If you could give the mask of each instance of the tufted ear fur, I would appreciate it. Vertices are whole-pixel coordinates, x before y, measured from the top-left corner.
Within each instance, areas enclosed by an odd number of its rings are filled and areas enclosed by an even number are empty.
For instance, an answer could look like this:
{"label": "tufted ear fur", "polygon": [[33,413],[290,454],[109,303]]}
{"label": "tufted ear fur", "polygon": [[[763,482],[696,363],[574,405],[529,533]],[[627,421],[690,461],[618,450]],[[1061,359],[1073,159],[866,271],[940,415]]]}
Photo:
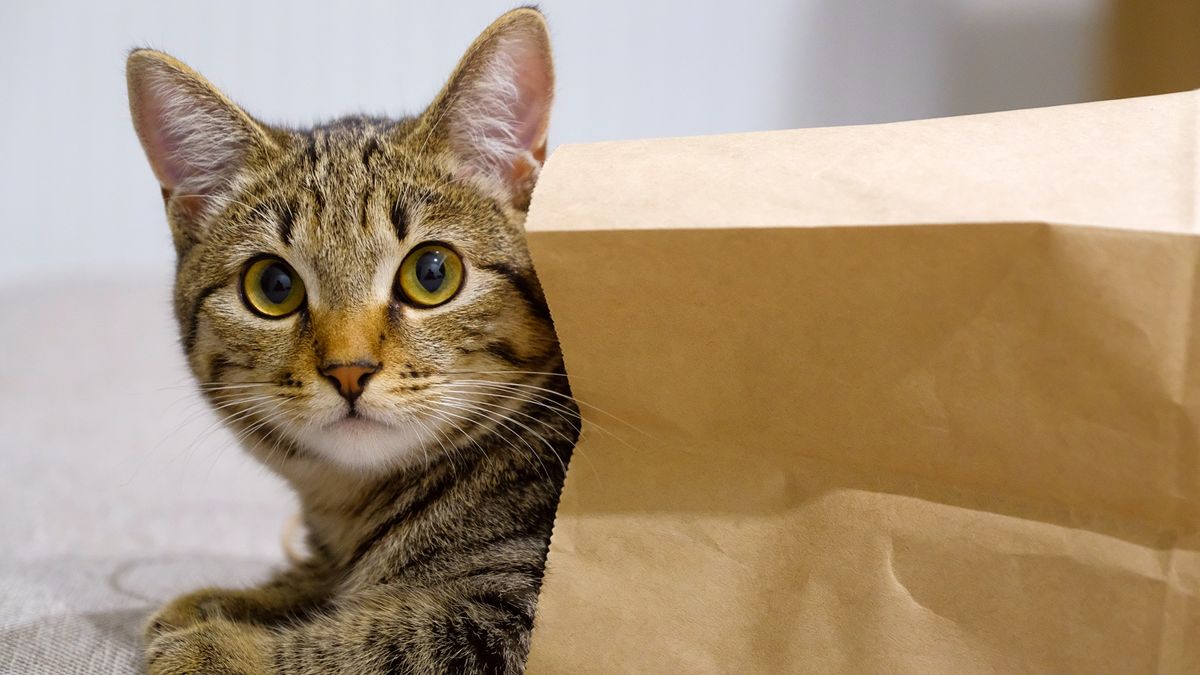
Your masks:
{"label": "tufted ear fur", "polygon": [[527,207],[530,192],[546,153],[546,142],[554,79],[548,30],[541,13],[532,8],[523,8],[506,13],[485,30],[469,48],[445,87],[425,114],[427,128],[444,141],[456,160],[460,174],[520,208]]}
{"label": "tufted ear fur", "polygon": [[[127,59],[127,78],[130,108],[134,126],[153,171],[160,184],[169,212],[182,218],[184,228],[194,228],[217,208],[252,154],[263,151],[274,143],[266,130],[198,73],[168,54],[148,49],[137,49]],[[198,232],[184,233],[194,238]]]}

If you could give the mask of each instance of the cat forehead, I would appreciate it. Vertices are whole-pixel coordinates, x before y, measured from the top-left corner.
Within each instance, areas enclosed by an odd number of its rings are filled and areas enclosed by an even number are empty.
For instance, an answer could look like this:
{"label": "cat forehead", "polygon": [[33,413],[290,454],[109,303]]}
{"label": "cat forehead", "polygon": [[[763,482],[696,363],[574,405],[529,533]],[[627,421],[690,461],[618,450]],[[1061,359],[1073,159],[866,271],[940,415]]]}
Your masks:
{"label": "cat forehead", "polygon": [[454,183],[439,167],[424,166],[393,146],[383,150],[382,142],[353,129],[297,136],[297,142],[318,144],[316,161],[293,154],[289,163],[264,168],[255,181],[247,185],[225,217],[218,219],[208,256],[230,265],[264,255],[278,255],[299,271],[317,304],[352,305],[387,299],[394,274],[405,254],[425,242],[446,243],[463,253],[491,257],[510,249],[519,230],[496,203]]}
{"label": "cat forehead", "polygon": [[[287,161],[260,167],[264,175],[258,183],[268,199],[284,198],[294,209],[298,204],[308,216],[306,223],[295,222],[286,224],[316,227],[320,236],[333,237],[352,231],[347,226],[357,221],[363,231],[371,224],[389,225],[403,238],[405,226],[421,220],[438,221],[472,219],[500,210],[494,200],[481,199],[477,191],[461,184],[439,155],[412,134],[412,119],[393,121],[380,118],[351,117],[308,130],[288,132]],[[386,207],[381,215],[372,211],[381,204]]]}
{"label": "cat forehead", "polygon": [[279,255],[299,271],[310,288],[313,304],[346,305],[386,300],[390,293],[392,279],[402,259],[412,248],[425,241],[448,242],[460,249],[472,249],[474,243],[468,218],[448,217],[444,209],[435,208],[436,200],[420,203],[415,191],[378,186],[356,189],[343,183],[333,191],[294,210],[289,207],[269,213],[267,222],[259,222],[255,228],[261,238],[259,246]]}

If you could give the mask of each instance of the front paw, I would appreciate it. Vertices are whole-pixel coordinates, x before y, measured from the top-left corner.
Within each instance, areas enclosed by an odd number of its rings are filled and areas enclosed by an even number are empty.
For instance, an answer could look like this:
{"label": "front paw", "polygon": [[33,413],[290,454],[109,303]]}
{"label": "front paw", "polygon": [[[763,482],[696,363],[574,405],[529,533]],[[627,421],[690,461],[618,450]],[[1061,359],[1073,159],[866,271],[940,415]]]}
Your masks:
{"label": "front paw", "polygon": [[272,672],[270,654],[270,633],[264,629],[217,619],[179,630],[163,633],[151,640],[146,653],[149,675],[175,675],[213,673],[233,675],[258,675]]}
{"label": "front paw", "polygon": [[200,590],[177,598],[160,609],[148,622],[144,635],[144,640],[147,645],[156,638],[164,634],[185,629],[210,620],[227,617],[223,607],[236,597],[237,591],[228,591],[213,588]]}

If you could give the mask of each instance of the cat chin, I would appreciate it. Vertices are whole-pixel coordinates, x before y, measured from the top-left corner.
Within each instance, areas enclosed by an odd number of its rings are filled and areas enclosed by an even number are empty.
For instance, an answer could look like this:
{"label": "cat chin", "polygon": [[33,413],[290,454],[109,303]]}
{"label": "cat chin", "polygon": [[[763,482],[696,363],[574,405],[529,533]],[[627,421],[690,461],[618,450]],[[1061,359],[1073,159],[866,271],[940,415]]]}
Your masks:
{"label": "cat chin", "polygon": [[346,418],[331,424],[305,430],[298,441],[310,451],[324,459],[347,469],[364,472],[401,468],[427,461],[429,444],[435,442],[427,431],[415,429],[411,425],[399,426],[388,425],[361,418]]}

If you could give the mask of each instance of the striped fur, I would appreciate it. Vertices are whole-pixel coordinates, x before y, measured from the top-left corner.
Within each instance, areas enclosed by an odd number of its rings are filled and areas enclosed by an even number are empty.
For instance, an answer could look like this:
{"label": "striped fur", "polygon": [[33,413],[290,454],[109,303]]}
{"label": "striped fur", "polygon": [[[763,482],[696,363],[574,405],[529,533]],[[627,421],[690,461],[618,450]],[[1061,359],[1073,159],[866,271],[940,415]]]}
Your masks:
{"label": "striped fur", "polygon": [[[257,589],[203,589],[163,607],[147,628],[147,657],[151,673],[510,673],[522,671],[556,503],[579,425],[549,314],[523,239],[524,210],[543,155],[552,81],[546,27],[536,10],[520,9],[501,17],[473,45],[441,94],[422,115],[396,120],[353,116],[303,131],[267,126],[243,112],[191,69],[163,53],[138,49],[128,59],[131,107],[137,130],[162,189],[178,257],[175,309],[187,358],[205,397],[252,454],[289,481],[300,496],[310,555]],[[393,289],[398,264],[413,247],[433,240],[459,251],[466,267],[464,288],[448,304],[425,310],[402,302]],[[238,288],[246,262],[265,253],[285,259],[303,278],[308,296],[301,311],[285,319],[268,319],[247,310]],[[351,362],[368,358],[383,364],[355,403],[348,403],[319,371],[330,359]]]}

